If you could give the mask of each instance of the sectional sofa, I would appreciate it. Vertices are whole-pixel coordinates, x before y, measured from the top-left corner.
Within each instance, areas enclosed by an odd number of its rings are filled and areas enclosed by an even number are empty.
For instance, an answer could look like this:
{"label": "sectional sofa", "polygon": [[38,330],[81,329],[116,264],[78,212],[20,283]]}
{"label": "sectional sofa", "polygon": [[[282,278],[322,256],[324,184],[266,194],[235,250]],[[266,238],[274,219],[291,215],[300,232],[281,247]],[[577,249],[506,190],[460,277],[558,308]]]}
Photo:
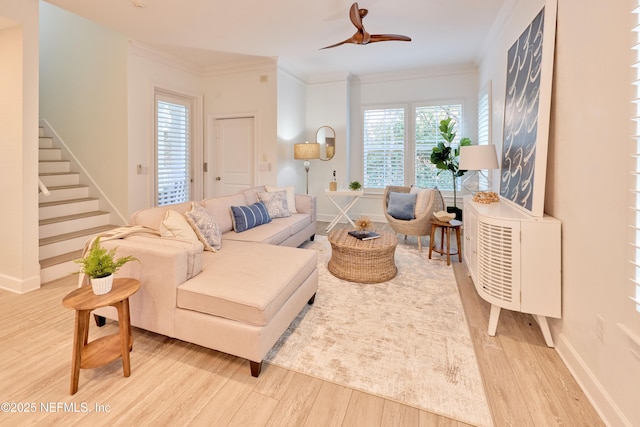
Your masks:
{"label": "sectional sofa", "polygon": [[[313,196],[294,194],[292,187],[283,189],[260,186],[226,196],[208,198],[204,200],[141,210],[132,215],[130,224],[144,226],[162,236],[133,235],[123,239],[103,241],[103,245],[109,248],[116,247],[118,256],[134,255],[141,263],[127,263],[116,276],[136,278],[141,281],[141,289],[130,298],[131,322],[133,326],[237,356],[249,360],[252,375],[256,377],[260,374],[263,358],[307,303],[313,304],[318,284],[317,257],[315,250],[297,248],[306,240],[314,238],[316,227],[316,200]],[[268,195],[286,195],[288,213],[263,223],[247,224],[247,213],[253,218],[251,211],[267,205],[258,198]],[[215,222],[214,243],[206,241],[206,226],[204,239],[189,213],[203,208]],[[97,324],[104,324],[104,318],[117,319],[117,313],[111,306],[95,311]],[[189,219],[195,235],[190,235],[181,218]],[[253,224],[241,233],[236,230]]]}

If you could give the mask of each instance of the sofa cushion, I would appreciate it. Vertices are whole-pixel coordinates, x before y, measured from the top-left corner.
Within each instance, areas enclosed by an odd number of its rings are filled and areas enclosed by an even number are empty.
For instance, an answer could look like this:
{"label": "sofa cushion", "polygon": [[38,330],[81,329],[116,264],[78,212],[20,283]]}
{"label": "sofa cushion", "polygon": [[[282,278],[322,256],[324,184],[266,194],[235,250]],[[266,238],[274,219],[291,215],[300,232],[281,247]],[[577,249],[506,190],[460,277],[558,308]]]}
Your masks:
{"label": "sofa cushion", "polygon": [[280,218],[287,217],[291,216],[288,206],[286,191],[280,191],[278,192],[261,192],[257,193],[260,200],[264,203],[271,218]]}
{"label": "sofa cushion", "polygon": [[199,240],[203,243],[205,250],[214,251],[214,252],[220,250],[222,241],[221,232],[213,217],[207,209],[195,202],[192,202],[192,209],[185,214],[188,222],[193,228]]}
{"label": "sofa cushion", "polygon": [[266,185],[265,188],[267,192],[273,192],[286,191],[287,203],[288,208],[289,212],[293,214],[297,212],[295,200],[295,186],[277,187]]}
{"label": "sofa cushion", "polygon": [[230,208],[232,219],[233,229],[236,233],[240,233],[271,221],[270,216],[265,206],[261,201],[248,206],[231,206]]}
{"label": "sofa cushion", "polygon": [[245,198],[242,193],[235,194],[224,196],[212,197],[205,199],[200,203],[212,214],[222,233],[232,230],[233,225],[230,213],[230,206],[237,206],[246,205]]}
{"label": "sofa cushion", "polygon": [[[225,250],[215,254],[209,253],[203,255],[203,273],[179,286],[177,292],[177,303],[178,307],[260,326],[266,325],[317,266],[317,255],[314,250],[266,245],[255,243],[230,241],[225,243]],[[247,268],[249,262],[251,268]]]}
{"label": "sofa cushion", "polygon": [[242,191],[243,196],[244,194],[245,199],[245,203],[246,205],[250,205],[258,202],[259,200],[257,194],[258,192],[262,192],[266,191],[265,186],[256,186],[258,187],[253,187]]}
{"label": "sofa cushion", "polygon": [[191,202],[183,202],[183,203],[161,206],[138,210],[131,215],[130,221],[132,225],[139,225],[159,231],[160,229],[160,224],[165,218],[167,211],[172,210],[184,215],[191,207]]}
{"label": "sofa cushion", "polygon": [[274,245],[278,245],[287,239],[291,236],[290,227],[282,226],[275,222],[281,219],[277,219],[270,222],[240,233],[233,232],[223,233],[223,241],[231,240],[245,242],[254,242]]}

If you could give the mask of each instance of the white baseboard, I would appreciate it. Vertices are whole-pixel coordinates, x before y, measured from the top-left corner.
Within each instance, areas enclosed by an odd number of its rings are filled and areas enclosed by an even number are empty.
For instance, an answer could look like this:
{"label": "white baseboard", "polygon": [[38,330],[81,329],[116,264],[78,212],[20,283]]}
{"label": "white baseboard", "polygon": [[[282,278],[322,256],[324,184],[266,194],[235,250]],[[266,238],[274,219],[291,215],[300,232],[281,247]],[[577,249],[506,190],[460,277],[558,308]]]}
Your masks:
{"label": "white baseboard", "polygon": [[35,276],[25,279],[21,279],[5,275],[0,275],[0,288],[5,290],[20,294],[26,293],[40,288],[40,282],[41,284],[40,276]]}
{"label": "white baseboard", "polygon": [[564,334],[559,334],[556,344],[556,350],[567,367],[582,390],[604,422],[608,426],[625,426],[632,427],[632,425],[612,399],[575,349],[567,339]]}

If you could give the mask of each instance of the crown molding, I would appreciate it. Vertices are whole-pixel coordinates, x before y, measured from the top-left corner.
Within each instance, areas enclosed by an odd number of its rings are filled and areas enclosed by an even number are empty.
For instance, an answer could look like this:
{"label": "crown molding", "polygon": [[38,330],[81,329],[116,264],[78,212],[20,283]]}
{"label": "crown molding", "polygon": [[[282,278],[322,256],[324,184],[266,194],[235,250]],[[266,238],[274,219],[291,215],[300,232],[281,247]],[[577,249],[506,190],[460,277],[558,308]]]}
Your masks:
{"label": "crown molding", "polygon": [[262,71],[267,72],[272,71],[278,67],[278,62],[276,57],[265,57],[258,59],[253,58],[246,60],[232,62],[224,64],[208,66],[203,69],[203,77],[209,77],[236,73]]}
{"label": "crown molding", "polygon": [[180,70],[197,76],[202,77],[204,71],[198,65],[191,62],[167,53],[158,49],[153,48],[137,41],[129,40],[129,51],[134,55],[149,59]]}
{"label": "crown molding", "polygon": [[357,75],[361,84],[365,84],[380,83],[392,81],[418,79],[457,75],[474,74],[478,72],[478,68],[476,64],[459,64],[459,65],[435,67],[405,71]]}

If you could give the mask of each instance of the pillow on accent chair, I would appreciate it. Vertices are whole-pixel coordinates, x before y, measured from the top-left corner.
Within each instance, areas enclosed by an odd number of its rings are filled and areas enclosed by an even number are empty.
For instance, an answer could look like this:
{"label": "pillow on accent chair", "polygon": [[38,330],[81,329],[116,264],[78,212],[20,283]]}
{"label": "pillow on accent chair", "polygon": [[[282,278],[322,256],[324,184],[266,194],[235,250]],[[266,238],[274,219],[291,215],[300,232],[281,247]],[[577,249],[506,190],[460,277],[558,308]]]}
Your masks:
{"label": "pillow on accent chair", "polygon": [[388,214],[397,219],[404,220],[408,220],[415,219],[415,209],[417,194],[390,192],[389,194],[387,210]]}
{"label": "pillow on accent chair", "polygon": [[200,241],[194,230],[185,217],[177,211],[169,210],[166,213],[164,218],[160,224],[159,228],[160,236],[165,237],[174,238],[191,241]]}
{"label": "pillow on accent chair", "polygon": [[416,218],[426,210],[428,206],[431,206],[432,201],[435,194],[435,188],[423,188],[416,186],[412,186],[410,190],[410,194],[416,194],[415,213]]}
{"label": "pillow on accent chair", "polygon": [[259,202],[248,206],[230,206],[233,228],[237,233],[242,232],[260,225],[265,224],[271,221],[271,218],[263,202]]}
{"label": "pillow on accent chair", "polygon": [[188,221],[198,238],[204,245],[205,250],[216,252],[221,249],[222,238],[220,229],[212,216],[207,209],[193,201],[192,203],[192,208],[185,215]]}
{"label": "pillow on accent chair", "polygon": [[257,194],[259,199],[264,203],[271,218],[279,218],[292,216],[290,210],[289,212],[287,200],[286,191],[279,191],[275,192],[260,192]]}
{"label": "pillow on accent chair", "polygon": [[271,192],[286,191],[287,205],[289,212],[293,214],[297,212],[295,201],[295,186],[277,187],[266,185],[265,188],[267,192]]}

